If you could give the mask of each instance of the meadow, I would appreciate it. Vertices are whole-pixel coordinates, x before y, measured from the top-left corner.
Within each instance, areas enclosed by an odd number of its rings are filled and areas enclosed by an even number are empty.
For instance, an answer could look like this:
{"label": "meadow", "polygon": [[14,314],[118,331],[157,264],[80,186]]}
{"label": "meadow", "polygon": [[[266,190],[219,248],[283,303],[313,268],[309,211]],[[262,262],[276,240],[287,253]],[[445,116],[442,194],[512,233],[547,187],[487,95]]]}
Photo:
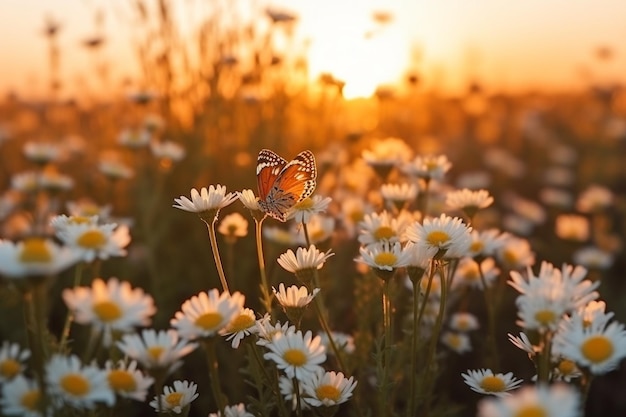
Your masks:
{"label": "meadow", "polygon": [[[43,40],[50,46],[49,96],[27,101],[16,91],[0,100],[0,415],[55,416],[213,415],[240,416],[622,416],[626,347],[626,290],[624,282],[626,95],[619,87],[590,83],[580,90],[507,94],[488,91],[488,82],[470,81],[464,94],[453,97],[424,84],[420,73],[409,73],[399,88],[380,88],[372,97],[347,101],[342,94],[343,82],[327,74],[312,82],[307,79],[306,56],[298,50],[275,52],[275,42],[287,39],[295,18],[272,10],[259,17],[268,23],[260,27],[222,26],[218,10],[193,40],[183,39],[164,1],[160,10],[144,9],[138,1],[136,18],[144,22],[136,44],[143,77],[118,87],[97,70],[84,86],[85,95],[68,98],[55,70],[64,52],[55,50],[57,29],[52,21]],[[88,44],[98,65],[100,42]],[[99,86],[111,93],[105,96],[92,93]]]}

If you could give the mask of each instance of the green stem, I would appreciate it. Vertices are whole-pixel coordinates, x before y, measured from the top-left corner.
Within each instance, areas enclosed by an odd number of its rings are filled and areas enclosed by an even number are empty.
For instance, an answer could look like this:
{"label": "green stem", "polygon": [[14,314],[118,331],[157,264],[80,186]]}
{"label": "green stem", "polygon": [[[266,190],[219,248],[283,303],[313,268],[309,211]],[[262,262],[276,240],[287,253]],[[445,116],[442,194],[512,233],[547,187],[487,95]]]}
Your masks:
{"label": "green stem", "polygon": [[487,367],[495,371],[499,369],[500,360],[499,359],[499,353],[496,341],[496,327],[497,301],[493,299],[494,295],[490,287],[488,286],[480,260],[477,261],[480,278],[483,288],[484,295],[488,318],[488,324],[487,345],[489,350],[489,354],[486,359]]}
{"label": "green stem", "polygon": [[383,309],[383,325],[384,337],[383,360],[383,371],[379,394],[380,396],[380,416],[389,416],[388,398],[389,388],[389,374],[391,351],[392,338],[391,327],[391,306],[389,294],[390,290],[390,283],[391,279],[387,279],[383,281],[382,305]]}
{"label": "green stem", "polygon": [[272,303],[272,294],[269,289],[269,286],[267,278],[264,257],[262,239],[262,225],[265,217],[260,220],[255,220],[255,231],[257,250],[257,254],[259,267],[261,278],[261,288],[262,302],[266,312],[271,313]]}
{"label": "green stem", "polygon": [[45,384],[44,371],[44,359],[43,348],[41,342],[39,326],[36,317],[34,304],[33,293],[31,288],[24,293],[23,300],[23,311],[24,319],[27,335],[28,347],[32,354],[32,366],[40,389],[44,390],[46,386]]}
{"label": "green stem", "polygon": [[[64,325],[61,336],[60,345],[59,350],[64,353],[67,344],[70,332],[71,324],[73,320],[73,312],[69,309],[68,309],[65,320]],[[82,274],[84,266],[84,262],[80,262],[75,266],[75,271],[73,285],[74,290],[79,286],[82,278]]]}
{"label": "green stem", "polygon": [[413,285],[413,329],[411,337],[409,383],[409,392],[407,412],[407,417],[415,416],[414,407],[415,409],[417,368],[418,325],[419,305],[420,282],[422,275],[418,277],[411,276],[411,280]]}
{"label": "green stem", "polygon": [[549,383],[550,378],[551,364],[551,357],[552,335],[551,331],[546,331],[542,337],[543,344],[541,353],[540,353],[538,362],[537,379],[539,383]]}
{"label": "green stem", "polygon": [[294,390],[294,394],[295,392],[297,402],[296,403],[296,413],[298,417],[302,417],[302,407],[300,391],[298,379],[295,377],[291,380],[293,380]]}
{"label": "green stem", "polygon": [[220,256],[216,237],[215,228],[215,224],[217,220],[217,214],[213,219],[211,223],[206,222],[209,234],[210,241],[215,262],[218,273],[222,287],[224,292],[230,292],[228,286],[224,272]]}
{"label": "green stem", "polygon": [[225,395],[221,392],[221,384],[219,374],[218,360],[216,350],[216,340],[211,337],[202,342],[206,351],[212,390],[215,401],[221,414],[223,414],[227,403]]}
{"label": "green stem", "polygon": [[308,249],[311,245],[310,236],[309,236],[307,224],[303,221],[302,223],[304,236],[305,236],[305,241]]}
{"label": "green stem", "polygon": [[321,298],[318,298],[320,293],[318,293],[314,300],[313,304],[320,323],[328,338],[331,348],[337,359],[339,370],[340,371],[345,374],[346,368],[343,361],[341,352],[334,340],[334,338],[323,313],[320,305],[322,302]]}
{"label": "green stem", "polygon": [[[269,375],[264,365],[263,360],[260,355],[257,347],[253,342],[246,345],[248,352],[252,351],[252,355],[256,362],[258,367],[262,372],[264,377],[270,386],[270,387],[278,405],[279,411],[280,416],[284,417],[288,417],[288,413],[286,409],[280,389],[278,384],[278,380],[277,375],[273,378]],[[261,390],[261,388],[259,387],[256,389]]]}

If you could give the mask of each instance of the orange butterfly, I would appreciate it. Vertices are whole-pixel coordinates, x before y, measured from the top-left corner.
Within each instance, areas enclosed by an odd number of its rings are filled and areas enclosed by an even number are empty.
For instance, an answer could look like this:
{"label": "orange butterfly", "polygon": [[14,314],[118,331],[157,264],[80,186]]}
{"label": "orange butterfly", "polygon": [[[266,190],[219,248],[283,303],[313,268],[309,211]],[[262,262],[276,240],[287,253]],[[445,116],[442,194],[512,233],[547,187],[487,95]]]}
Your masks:
{"label": "orange butterfly", "polygon": [[257,163],[257,177],[259,196],[259,205],[266,214],[278,220],[285,222],[289,210],[297,203],[310,196],[315,189],[316,185],[317,170],[314,155],[309,149],[299,153],[293,160],[289,162],[271,150],[264,149],[259,152]]}

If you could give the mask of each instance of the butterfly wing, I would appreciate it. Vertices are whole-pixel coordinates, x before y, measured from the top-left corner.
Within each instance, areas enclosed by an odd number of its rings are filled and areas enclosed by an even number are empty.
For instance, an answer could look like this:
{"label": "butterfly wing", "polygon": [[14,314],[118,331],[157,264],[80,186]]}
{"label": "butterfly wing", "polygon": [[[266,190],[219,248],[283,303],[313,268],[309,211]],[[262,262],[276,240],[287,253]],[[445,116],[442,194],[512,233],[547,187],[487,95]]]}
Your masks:
{"label": "butterfly wing", "polygon": [[295,204],[311,195],[315,189],[316,184],[317,171],[314,154],[307,150],[300,153],[291,161],[285,165],[274,180],[266,198],[260,202],[262,209],[272,217],[284,222],[286,219],[287,211],[292,208]]}
{"label": "butterfly wing", "polygon": [[257,170],[256,168],[258,191],[260,200],[265,201],[276,179],[280,173],[287,164],[287,161],[271,150],[266,149],[262,149],[259,153],[257,161]]}

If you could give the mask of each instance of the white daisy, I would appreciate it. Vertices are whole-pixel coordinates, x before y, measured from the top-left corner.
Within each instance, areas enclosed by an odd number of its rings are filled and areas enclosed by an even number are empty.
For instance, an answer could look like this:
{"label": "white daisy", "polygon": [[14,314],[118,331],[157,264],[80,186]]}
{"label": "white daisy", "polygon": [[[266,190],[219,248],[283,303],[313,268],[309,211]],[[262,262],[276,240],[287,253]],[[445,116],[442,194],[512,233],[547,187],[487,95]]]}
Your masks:
{"label": "white daisy", "polygon": [[85,262],[91,262],[97,259],[107,259],[110,257],[118,257],[126,255],[126,248],[131,240],[128,227],[124,225],[119,226],[114,223],[109,223],[100,225],[96,225],[88,223],[70,223],[57,231],[56,236],[68,246],[76,250],[81,260]]}
{"label": "white daisy", "polygon": [[476,330],[480,327],[478,320],[475,315],[467,312],[459,312],[453,314],[450,319],[449,324],[450,328],[457,331],[462,332],[467,332],[471,331]]}
{"label": "white daisy", "polygon": [[286,288],[284,284],[280,282],[278,292],[273,286],[272,289],[276,297],[276,298],[283,308],[304,308],[310,303],[320,290],[319,288],[316,288],[309,294],[307,287],[303,286],[299,287],[295,285]]}
{"label": "white daisy", "polygon": [[543,385],[529,386],[523,387],[509,396],[495,399],[485,399],[478,403],[478,412],[477,417],[515,417],[527,415],[531,416],[554,417],[578,417],[582,414],[580,406],[581,400],[578,391],[573,387],[563,384],[554,384],[549,386]]}
{"label": "white daisy", "polygon": [[185,408],[189,406],[199,395],[197,392],[197,384],[184,380],[176,380],[171,387],[165,385],[163,393],[153,399],[149,404],[153,408],[158,411],[159,410],[170,413],[181,414]]}
{"label": "white daisy", "polygon": [[614,261],[614,257],[611,253],[597,247],[589,246],[580,249],[573,253],[572,258],[575,263],[590,269],[605,270],[611,267]]}
{"label": "white daisy", "polygon": [[[247,411],[243,403],[239,403],[239,404],[231,406],[226,406],[224,412],[223,417],[254,417],[254,415]],[[219,411],[216,413],[209,413],[208,417],[222,417],[222,413]]]}
{"label": "white daisy", "polygon": [[98,168],[99,170],[104,176],[113,181],[124,179],[131,179],[134,175],[134,171],[128,166],[124,163],[120,161],[115,158],[103,158],[99,161]]}
{"label": "white daisy", "polygon": [[391,170],[395,166],[399,166],[410,158],[412,154],[412,150],[408,146],[402,139],[390,137],[384,139],[380,139],[372,143],[371,149],[363,150],[362,155],[363,160],[374,169],[381,178],[386,178]]}
{"label": "white daisy", "polygon": [[532,252],[530,244],[528,240],[511,235],[507,235],[502,246],[497,249],[496,254],[497,260],[506,268],[512,270],[518,270],[526,268],[533,265],[535,261],[535,254]]}
{"label": "white daisy", "polygon": [[244,205],[247,208],[252,212],[261,212],[261,209],[258,203],[259,199],[251,189],[245,189],[240,192],[236,192],[239,199]]}
{"label": "white daisy", "polygon": [[361,257],[356,259],[356,261],[367,265],[383,278],[389,278],[397,268],[406,267],[409,263],[410,257],[410,253],[404,250],[399,243],[390,244],[386,242],[374,244],[359,249]]}
{"label": "white daisy", "polygon": [[253,310],[248,308],[241,308],[234,316],[225,328],[219,333],[225,336],[227,341],[231,341],[232,348],[237,349],[244,337],[248,336],[258,331],[255,315]]}
{"label": "white daisy", "polygon": [[483,189],[477,191],[466,189],[451,191],[446,194],[446,205],[452,209],[459,210],[461,211],[471,218],[480,210],[490,206],[494,200],[492,196],[490,196],[488,191]]}
{"label": "white daisy", "polygon": [[173,141],[162,141],[152,140],[150,143],[150,149],[153,155],[158,158],[162,160],[168,161],[177,162],[181,161],[186,155],[186,151],[184,147],[178,143]]}
{"label": "white daisy", "polygon": [[358,240],[361,244],[366,245],[382,242],[396,243],[401,241],[402,232],[408,225],[402,220],[406,219],[393,217],[387,210],[380,213],[374,213],[365,215],[364,219],[359,224],[360,230]]}
{"label": "white daisy", "polygon": [[62,150],[60,146],[49,142],[35,142],[29,141],[24,144],[23,149],[24,154],[28,160],[40,165],[45,165],[51,162],[58,161],[62,156]]}
{"label": "white daisy", "polygon": [[181,358],[192,352],[197,347],[197,343],[192,343],[185,339],[180,339],[178,333],[174,330],[163,330],[157,331],[153,329],[145,329],[139,334],[127,334],[122,337],[121,341],[117,342],[118,348],[127,356],[138,361],[146,368],[152,370],[165,370],[170,373],[179,368],[182,364]]}
{"label": "white daisy", "polygon": [[269,351],[263,355],[265,359],[274,361],[279,369],[283,370],[288,377],[301,379],[321,368],[320,364],[326,360],[325,348],[322,344],[319,336],[313,337],[311,331],[308,331],[303,335],[299,329],[296,333],[283,333],[275,335],[272,341],[265,346]]}
{"label": "white daisy", "polygon": [[520,349],[524,351],[531,357],[542,351],[541,347],[533,344],[528,337],[524,332],[520,332],[518,337],[508,332],[508,338],[511,343]]}
{"label": "white daisy", "polygon": [[[280,392],[284,399],[288,404],[291,403],[292,410],[296,411],[297,407],[297,397],[295,394],[295,387],[292,379],[285,376],[279,376],[279,388]],[[310,408],[307,402],[301,400],[301,409],[305,410]],[[304,394],[303,384],[298,384],[299,392],[301,399]]]}
{"label": "white daisy", "polygon": [[72,215],[68,216],[64,214],[62,214],[53,217],[50,221],[50,225],[54,231],[55,234],[57,234],[61,231],[66,229],[70,225],[86,224],[89,225],[94,226],[98,224],[99,216],[97,215]]}
{"label": "white daisy", "polygon": [[227,215],[222,219],[218,227],[217,231],[224,236],[227,242],[234,243],[238,238],[245,237],[248,233],[248,221],[239,213],[235,212]]}
{"label": "white daisy", "polygon": [[295,253],[290,249],[287,252],[280,255],[276,262],[286,270],[295,274],[299,279],[308,281],[308,278],[312,278],[312,271],[321,269],[324,265],[327,259],[334,255],[329,249],[327,252],[322,252],[317,249],[315,245],[312,245],[308,248],[299,247]]}
{"label": "white daisy", "polygon": [[33,193],[37,191],[39,187],[39,174],[34,171],[25,171],[11,175],[11,189],[24,193]]}
{"label": "white daisy", "polygon": [[321,370],[302,380],[304,394],[303,401],[313,407],[320,407],[322,406],[329,407],[341,404],[349,400],[357,384],[353,377],[346,378],[342,372],[337,372],[332,371],[328,372]]}
{"label": "white daisy", "polygon": [[118,143],[123,146],[134,149],[142,148],[147,146],[152,139],[152,134],[148,130],[141,128],[127,128],[122,130],[118,136]]}
{"label": "white daisy", "polygon": [[294,219],[296,223],[309,223],[313,215],[325,213],[332,199],[329,197],[324,197],[317,195],[310,197],[308,197],[297,203],[289,210],[287,217],[289,219]]}
{"label": "white daisy", "polygon": [[423,224],[415,222],[406,230],[406,235],[409,240],[426,249],[433,248],[438,249],[437,257],[452,258],[458,258],[464,256],[468,253],[471,242],[470,232],[473,230],[463,223],[462,219],[457,217],[453,218],[442,214],[437,218],[429,218],[425,219]]}
{"label": "white daisy", "polygon": [[418,156],[412,161],[402,166],[402,170],[405,174],[413,177],[422,178],[429,181],[432,179],[438,181],[442,180],[446,172],[453,166],[445,155],[427,155],[425,156]]}
{"label": "white daisy", "polygon": [[441,338],[441,342],[445,345],[450,349],[458,354],[462,354],[468,352],[472,350],[471,342],[469,336],[465,333],[447,331],[442,334]]}
{"label": "white daisy", "polygon": [[[350,354],[354,352],[356,348],[354,341],[354,337],[348,334],[340,332],[335,331],[331,331],[331,335],[336,347],[341,351],[345,353]],[[328,354],[334,355],[334,350],[331,345],[328,335],[325,331],[317,335],[321,338],[321,342],[324,346]]]}
{"label": "white daisy", "polygon": [[110,204],[104,205],[100,205],[93,201],[87,198],[82,198],[77,200],[69,201],[66,204],[70,216],[87,217],[97,216],[100,221],[105,220],[110,216],[112,208]]}
{"label": "white daisy", "polygon": [[403,183],[401,184],[383,184],[381,187],[381,194],[383,198],[391,207],[401,210],[407,207],[416,200],[418,192],[418,188],[416,184],[412,183]]}
{"label": "white daisy", "polygon": [[202,292],[186,301],[181,305],[181,310],[176,313],[174,318],[170,322],[171,326],[177,329],[181,337],[191,340],[200,338],[213,336],[217,334],[227,326],[244,305],[245,298],[241,293],[237,292],[233,294],[224,291],[221,295],[217,289],[213,289],[207,292]]}
{"label": "white daisy", "polygon": [[510,395],[507,391],[513,390],[519,387],[524,380],[514,378],[512,371],[506,374],[499,373],[495,374],[489,369],[480,369],[476,370],[469,370],[465,373],[461,374],[466,384],[474,391],[481,394],[492,395],[499,397]]}
{"label": "white daisy", "polygon": [[103,403],[111,407],[115,402],[115,396],[108,383],[106,372],[94,365],[82,365],[80,360],[76,355],[66,356],[55,354],[46,365],[46,381],[48,394],[60,402],[68,404],[75,408],[82,409],[93,409],[97,403]]}
{"label": "white daisy", "polygon": [[226,194],[226,187],[218,184],[217,186],[212,185],[207,189],[206,187],[202,187],[199,193],[194,187],[191,191],[191,199],[184,196],[174,199],[176,203],[173,207],[189,212],[200,213],[209,212],[217,214],[219,210],[229,205],[237,199],[237,194],[233,192]]}
{"label": "white daisy", "polygon": [[626,331],[621,323],[615,322],[607,324],[607,320],[600,318],[591,322],[585,321],[583,316],[576,312],[567,318],[555,336],[553,348],[555,353],[572,360],[582,367],[587,369],[594,375],[604,374],[616,368],[621,360],[626,357]]}
{"label": "white daisy", "polygon": [[462,258],[458,264],[454,275],[453,288],[469,287],[483,290],[484,287],[480,272],[482,272],[485,283],[489,288],[496,279],[497,279],[500,273],[499,269],[495,267],[495,261],[491,258],[484,259],[479,266],[478,262],[471,258]]}
{"label": "white daisy", "polygon": [[137,401],[144,402],[148,393],[148,389],[152,386],[154,380],[152,377],[144,375],[141,371],[137,369],[137,362],[133,360],[127,363],[121,359],[115,366],[112,361],[108,360],[105,364],[105,368],[107,373],[107,380],[110,388],[118,395],[125,398],[133,399]]}
{"label": "white daisy", "polygon": [[112,339],[112,331],[117,331],[125,333],[131,331],[136,327],[151,325],[151,318],[156,312],[153,298],[145,293],[141,288],[132,288],[129,282],[121,282],[116,278],[111,278],[105,283],[101,278],[96,278],[92,283],[92,287],[79,287],[72,289],[65,289],[62,294],[64,300],[69,310],[73,312],[75,322],[82,324],[89,324],[103,334],[103,346],[109,346]]}
{"label": "white daisy", "polygon": [[41,187],[45,190],[51,193],[57,193],[69,190],[73,188],[74,184],[74,180],[70,176],[59,173],[56,169],[45,169],[41,174],[39,179]]}
{"label": "white daisy", "polygon": [[496,253],[504,244],[509,235],[505,233],[501,233],[498,229],[488,229],[483,231],[472,230],[471,234],[471,242],[468,256],[479,258],[494,256]]}
{"label": "white daisy", "polygon": [[579,212],[586,213],[591,213],[604,210],[613,204],[614,196],[612,191],[606,187],[594,184],[588,187],[580,194],[576,203],[576,207]]}
{"label": "white daisy", "polygon": [[78,253],[70,248],[57,245],[53,240],[35,237],[31,237],[16,243],[6,240],[0,240],[0,275],[12,278],[18,278],[30,276],[46,276],[55,275],[71,266],[78,261]]}
{"label": "white daisy", "polygon": [[557,381],[561,381],[570,382],[574,379],[582,377],[583,374],[574,361],[566,358],[558,357],[552,359],[552,362],[556,364],[553,369],[551,376],[553,380]]}
{"label": "white daisy", "polygon": [[1,392],[0,405],[3,415],[11,416],[32,417],[42,417],[41,408],[42,393],[35,381],[28,379],[22,375],[18,375],[10,381],[3,383]]}
{"label": "white daisy", "polygon": [[288,322],[283,323],[279,322],[272,324],[269,314],[267,314],[262,318],[257,320],[256,324],[259,338],[256,344],[260,346],[265,346],[272,342],[278,335],[296,333],[296,327]]}
{"label": "white daisy", "polygon": [[[331,239],[335,231],[335,220],[333,217],[322,215],[312,215],[307,224],[307,229],[310,243],[317,244]],[[307,242],[303,229],[300,224],[293,222],[290,231],[293,237],[292,240],[301,246],[307,244]]]}
{"label": "white daisy", "polygon": [[26,349],[21,349],[20,345],[16,343],[11,343],[5,340],[0,348],[0,384],[10,381],[19,375],[23,373],[26,367],[25,363],[31,355],[30,350]]}

